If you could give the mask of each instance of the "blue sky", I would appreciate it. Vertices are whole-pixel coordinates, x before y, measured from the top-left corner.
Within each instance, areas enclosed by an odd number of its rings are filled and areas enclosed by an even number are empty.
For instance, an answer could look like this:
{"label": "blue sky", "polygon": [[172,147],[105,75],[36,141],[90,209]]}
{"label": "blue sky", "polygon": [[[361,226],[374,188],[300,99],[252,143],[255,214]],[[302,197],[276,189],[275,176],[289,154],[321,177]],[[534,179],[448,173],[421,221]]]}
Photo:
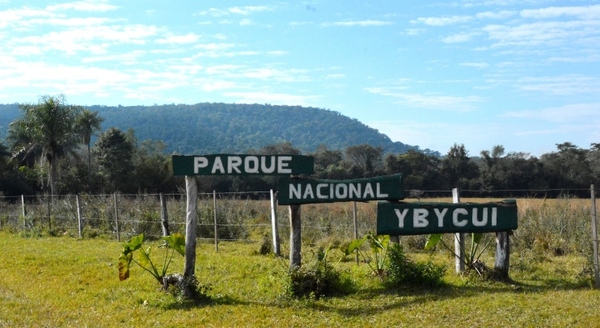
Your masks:
{"label": "blue sky", "polygon": [[555,144],[569,141],[584,149],[600,141],[600,3],[595,1],[495,0],[406,1],[390,0],[366,1],[336,0],[310,1],[202,1],[110,0],[64,1],[0,0],[0,103],[36,103],[40,95],[65,94],[69,103],[79,105],[145,105],[179,103],[192,104],[202,102],[261,103],[310,106],[329,109],[359,120],[398,141],[446,153],[454,143],[464,144],[471,155],[502,144],[508,152],[524,152],[536,156],[555,150]]}

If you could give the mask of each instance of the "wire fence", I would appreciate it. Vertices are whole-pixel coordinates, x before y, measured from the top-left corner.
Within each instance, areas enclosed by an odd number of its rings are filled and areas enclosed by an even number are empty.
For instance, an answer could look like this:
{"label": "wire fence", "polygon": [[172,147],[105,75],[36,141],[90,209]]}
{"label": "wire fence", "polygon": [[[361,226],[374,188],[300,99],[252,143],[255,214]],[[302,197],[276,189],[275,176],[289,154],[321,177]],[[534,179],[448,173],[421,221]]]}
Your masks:
{"label": "wire fence", "polygon": [[[32,196],[0,197],[0,228],[29,236],[54,235],[68,235],[84,238],[93,238],[100,237],[121,240],[143,233],[149,238],[160,238],[163,234],[163,213],[166,213],[168,232],[185,234],[186,216],[186,194],[108,194],[96,195],[82,194],[80,195],[38,195]],[[197,204],[198,221],[197,236],[199,240],[238,241],[255,242],[270,238],[272,222],[270,192],[257,191],[255,192],[199,193]],[[353,212],[353,205],[346,203],[337,204],[303,205],[303,239],[310,243],[328,236],[336,236],[352,238],[354,233]],[[373,231],[375,227],[376,203],[360,203],[358,207],[359,234]],[[276,220],[281,237],[289,233],[288,206],[276,206]],[[161,196],[165,199],[161,206]]]}
{"label": "wire fence", "polygon": [[[185,234],[186,202],[185,194],[163,194],[164,204],[161,208],[160,194],[108,194],[96,195],[82,194],[78,195],[47,195],[0,197],[0,228],[27,236],[62,235],[85,238],[101,237],[116,240],[124,240],[141,233],[151,238],[158,238],[163,235],[162,213],[166,213],[168,231]],[[547,197],[537,198],[526,197],[518,198],[519,225],[512,238],[512,244],[518,249],[528,250],[535,249],[555,253],[575,252],[586,255],[591,254],[592,243],[589,189],[559,189],[553,190],[521,190],[509,191],[516,194],[558,195],[554,198]],[[272,228],[270,194],[267,190],[253,192],[199,193],[197,205],[198,221],[197,236],[199,240],[208,242],[230,241],[263,242],[272,238]],[[354,219],[354,203],[311,204],[302,205],[302,242],[315,245],[320,243],[337,244],[376,230],[377,214],[377,202],[356,202],[356,227]],[[432,190],[428,191],[407,191],[408,201],[430,201],[452,202],[452,190]],[[288,206],[275,206],[280,243],[285,244],[290,233],[289,210]],[[486,192],[460,191],[462,201],[469,202],[477,195],[484,201],[505,198],[507,191]],[[422,248],[427,236],[402,236],[403,244],[413,248]],[[587,198],[577,197],[587,192]]]}

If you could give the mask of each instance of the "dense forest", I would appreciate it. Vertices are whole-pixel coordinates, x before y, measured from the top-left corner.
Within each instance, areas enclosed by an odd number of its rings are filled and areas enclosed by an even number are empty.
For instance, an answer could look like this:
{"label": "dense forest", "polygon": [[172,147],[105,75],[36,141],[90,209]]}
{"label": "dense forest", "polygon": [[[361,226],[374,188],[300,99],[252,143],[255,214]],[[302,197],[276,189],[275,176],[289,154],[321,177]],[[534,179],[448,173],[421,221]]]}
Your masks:
{"label": "dense forest", "polygon": [[[421,151],[417,146],[395,152],[378,142],[388,140],[376,131],[334,112],[296,107],[222,105],[172,106],[105,108],[69,106],[63,97],[42,97],[38,104],[6,105],[0,111],[1,124],[6,131],[6,139],[0,142],[0,192],[5,195],[49,193],[56,194],[79,193],[101,193],[178,192],[183,190],[183,179],[172,175],[171,154],[196,147],[200,153],[301,154],[315,156],[315,178],[330,179],[345,179],[402,173],[405,187],[412,197],[420,197],[425,190],[428,195],[458,187],[463,195],[499,197],[513,196],[552,197],[562,195],[588,196],[589,185],[600,180],[600,144],[592,144],[588,150],[567,142],[557,144],[555,151],[536,157],[523,153],[506,153],[500,144],[472,157],[461,143],[452,145],[444,156]],[[277,177],[251,177],[199,176],[199,191],[262,191],[277,187]],[[193,146],[170,146],[163,138],[174,135],[174,131],[197,131],[186,136]],[[279,129],[280,138],[262,136],[263,131]],[[320,121],[314,124],[326,130],[310,130],[308,118]],[[141,133],[131,126],[141,128],[155,139],[140,138]],[[367,134],[362,140],[348,131]],[[316,146],[301,142],[305,139],[320,143]],[[177,110],[181,115],[177,121],[171,113]],[[245,144],[254,145],[242,151],[237,150]],[[108,120],[122,120],[120,127]],[[237,146],[218,147],[230,143]],[[274,114],[283,110],[287,115]],[[338,123],[345,131],[338,131]],[[145,115],[135,115],[145,110]]]}
{"label": "dense forest", "polygon": [[[166,146],[166,152],[184,154],[242,153],[250,149],[257,149],[274,143],[289,142],[303,152],[313,152],[322,144],[331,149],[342,150],[352,145],[367,144],[381,148],[387,153],[403,153],[411,149],[434,155],[439,153],[393,141],[389,137],[362,123],[334,111],[309,107],[210,103],[202,103],[194,105],[130,106],[109,107],[105,106],[88,106],[89,110],[96,112],[104,119],[101,126],[103,130],[114,127],[124,131],[132,129],[140,140],[161,140]],[[5,135],[9,124],[21,114],[16,103],[12,105],[0,105],[0,134]]]}

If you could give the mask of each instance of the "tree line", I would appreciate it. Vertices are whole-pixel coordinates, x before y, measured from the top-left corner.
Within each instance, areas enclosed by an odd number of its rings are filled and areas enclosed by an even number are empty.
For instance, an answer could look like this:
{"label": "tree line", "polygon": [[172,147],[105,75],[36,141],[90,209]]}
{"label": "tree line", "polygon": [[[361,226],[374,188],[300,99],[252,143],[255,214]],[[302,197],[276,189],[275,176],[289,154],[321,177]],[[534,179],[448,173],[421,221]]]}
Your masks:
{"label": "tree line", "polygon": [[[124,131],[114,127],[101,131],[102,118],[97,111],[67,104],[65,96],[44,96],[35,104],[19,104],[22,115],[10,124],[5,142],[0,142],[0,191],[5,195],[38,194],[109,193],[171,193],[184,191],[183,179],[172,175],[171,157],[164,142],[155,140],[138,141],[132,129]],[[591,144],[589,149],[583,149],[569,142],[556,144],[556,150],[536,158],[526,153],[506,152],[501,144],[480,152],[479,156],[470,156],[463,144],[454,144],[444,156],[431,155],[412,149],[400,154],[384,152],[383,148],[366,144],[354,145],[341,150],[322,145],[313,152],[305,154],[315,158],[315,179],[348,179],[402,173],[405,187],[417,198],[422,191],[446,191],[456,187],[473,195],[501,197],[506,196],[556,196],[564,192],[585,195],[583,191],[600,178],[600,144]],[[277,188],[277,177],[253,177],[199,176],[199,192],[224,191],[259,191]],[[255,149],[248,149],[247,154],[302,154],[289,140]]]}

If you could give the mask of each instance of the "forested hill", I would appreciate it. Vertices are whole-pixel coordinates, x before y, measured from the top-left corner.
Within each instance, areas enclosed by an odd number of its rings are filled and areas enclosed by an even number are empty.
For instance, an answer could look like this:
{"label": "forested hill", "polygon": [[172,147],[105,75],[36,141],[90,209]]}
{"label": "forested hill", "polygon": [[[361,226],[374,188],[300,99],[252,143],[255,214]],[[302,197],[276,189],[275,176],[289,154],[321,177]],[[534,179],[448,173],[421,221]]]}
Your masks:
{"label": "forested hill", "polygon": [[[306,153],[315,151],[320,144],[325,145],[330,149],[342,150],[350,146],[364,144],[383,148],[385,152],[396,153],[403,153],[412,148],[431,155],[439,155],[439,153],[398,142],[393,142],[390,138],[358,121],[334,111],[310,107],[209,103],[202,103],[193,105],[121,106],[117,107],[97,106],[87,106],[89,110],[97,111],[105,120],[101,128],[117,127],[122,130],[133,129],[138,140],[161,140],[166,144],[168,151],[185,154],[202,153],[239,153],[277,143],[288,141],[295,147]],[[0,134],[5,135],[8,124],[20,115],[16,105],[0,105]]]}

